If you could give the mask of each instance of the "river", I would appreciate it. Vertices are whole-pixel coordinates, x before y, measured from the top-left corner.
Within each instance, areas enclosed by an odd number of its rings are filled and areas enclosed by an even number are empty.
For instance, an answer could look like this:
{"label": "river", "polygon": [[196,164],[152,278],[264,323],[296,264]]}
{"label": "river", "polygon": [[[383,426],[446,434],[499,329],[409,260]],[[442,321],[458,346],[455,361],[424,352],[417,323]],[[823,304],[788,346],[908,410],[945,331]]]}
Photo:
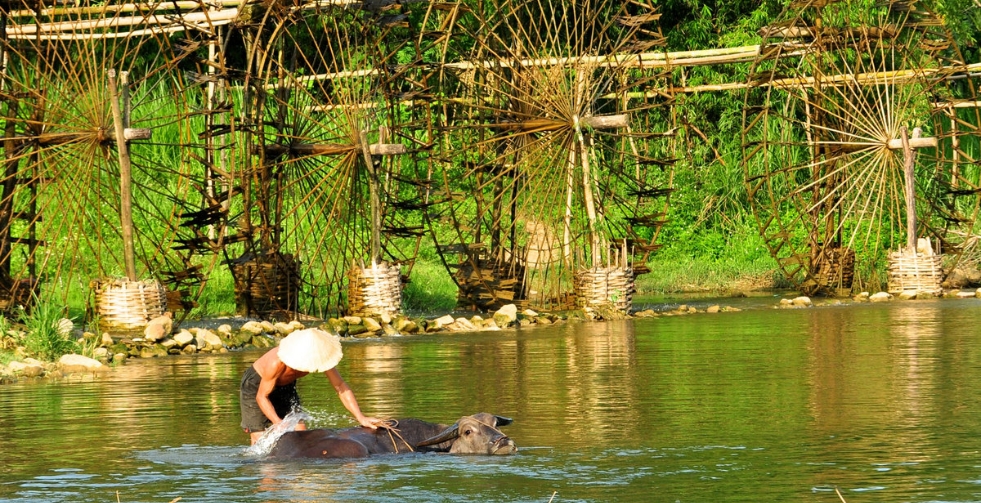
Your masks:
{"label": "river", "polygon": [[[520,448],[514,457],[484,457],[414,454],[341,461],[273,462],[244,454],[247,437],[239,428],[237,387],[241,373],[261,352],[132,360],[106,374],[0,385],[0,502],[245,502],[330,501],[563,502],[652,501],[677,502],[840,502],[836,487],[848,503],[880,502],[981,501],[981,299],[913,301],[774,310],[775,298],[725,300],[743,311],[590,323],[571,323],[502,332],[430,335],[344,341],[345,358],[339,367],[367,414],[382,417],[415,417],[444,423],[482,410],[515,419],[505,430]],[[298,383],[314,427],[344,427],[353,425],[326,379],[311,375]]]}

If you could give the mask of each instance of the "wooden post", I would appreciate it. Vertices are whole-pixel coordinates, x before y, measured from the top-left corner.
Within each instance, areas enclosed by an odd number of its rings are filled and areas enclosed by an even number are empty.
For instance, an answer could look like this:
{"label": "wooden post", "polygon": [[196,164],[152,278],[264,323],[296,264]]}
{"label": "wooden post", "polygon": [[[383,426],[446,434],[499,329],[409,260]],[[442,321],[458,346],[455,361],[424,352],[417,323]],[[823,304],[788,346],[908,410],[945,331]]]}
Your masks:
{"label": "wooden post", "polygon": [[371,228],[370,257],[372,265],[377,264],[381,258],[381,229],[380,197],[378,191],[378,180],[376,171],[374,168],[370,145],[367,138],[367,132],[362,130],[360,134],[361,145],[369,176],[370,214],[370,224]]}
{"label": "wooden post", "polygon": [[119,101],[120,95],[117,85],[115,70],[109,69],[108,78],[113,119],[119,163],[120,175],[120,210],[121,230],[123,242],[124,265],[127,278],[131,281],[137,281],[135,262],[135,255],[133,237],[131,173],[131,163],[128,142],[125,138],[125,126],[123,114]]}
{"label": "wooden post", "polygon": [[[914,173],[915,161],[915,152],[911,146],[906,127],[901,127],[901,136],[904,158],[905,189],[906,197],[907,227],[907,246],[911,254],[915,254],[917,241],[916,232],[915,185]],[[913,132],[913,138],[920,138],[920,128],[915,128]]]}

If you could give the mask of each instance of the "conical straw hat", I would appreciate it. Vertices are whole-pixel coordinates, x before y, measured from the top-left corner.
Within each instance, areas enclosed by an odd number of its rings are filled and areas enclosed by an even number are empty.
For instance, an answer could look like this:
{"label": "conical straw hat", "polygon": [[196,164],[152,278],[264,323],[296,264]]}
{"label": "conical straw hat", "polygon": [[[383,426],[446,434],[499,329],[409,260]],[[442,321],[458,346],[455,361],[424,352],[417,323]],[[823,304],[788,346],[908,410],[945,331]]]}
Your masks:
{"label": "conical straw hat", "polygon": [[282,340],[279,345],[278,356],[283,363],[294,369],[305,372],[324,372],[335,367],[343,357],[340,338],[320,329],[312,328],[293,332]]}

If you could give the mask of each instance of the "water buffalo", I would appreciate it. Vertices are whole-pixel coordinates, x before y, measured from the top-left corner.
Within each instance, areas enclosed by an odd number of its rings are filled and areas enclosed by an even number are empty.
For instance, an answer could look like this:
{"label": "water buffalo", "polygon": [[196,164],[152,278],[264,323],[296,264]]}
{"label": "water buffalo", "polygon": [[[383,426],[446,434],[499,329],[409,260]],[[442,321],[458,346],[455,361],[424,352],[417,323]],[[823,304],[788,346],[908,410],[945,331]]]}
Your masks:
{"label": "water buffalo", "polygon": [[280,437],[268,455],[273,458],[341,458],[364,457],[374,454],[385,454],[415,452],[447,452],[457,454],[496,455],[512,454],[517,451],[514,442],[497,428],[510,424],[512,419],[485,413],[460,418],[455,424],[447,426],[411,418],[390,421],[389,428],[371,429],[360,427],[339,430],[319,429],[286,432]]}

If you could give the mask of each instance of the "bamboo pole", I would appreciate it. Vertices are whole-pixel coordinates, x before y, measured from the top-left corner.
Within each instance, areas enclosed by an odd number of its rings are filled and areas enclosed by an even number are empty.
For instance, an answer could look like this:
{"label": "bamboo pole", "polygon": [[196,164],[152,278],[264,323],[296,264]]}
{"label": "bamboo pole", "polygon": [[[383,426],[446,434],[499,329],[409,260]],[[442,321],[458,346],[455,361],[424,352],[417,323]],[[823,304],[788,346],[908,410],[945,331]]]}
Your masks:
{"label": "bamboo pole", "polygon": [[[368,141],[367,132],[362,130],[359,134],[360,138],[362,151],[366,164],[369,180],[371,241],[370,246],[371,260],[372,266],[380,262],[381,254],[381,219],[380,200],[378,186],[378,179],[371,154],[370,145]],[[379,143],[383,143],[384,139],[381,139]]]}
{"label": "bamboo pole", "polygon": [[[127,278],[131,281],[137,281],[133,235],[131,172],[131,162],[127,140],[116,141],[119,162],[120,176],[120,210],[121,230],[123,242],[124,265]],[[108,78],[114,127],[117,138],[124,138],[124,123],[122,110],[119,103],[120,95],[117,85],[115,69],[109,69]],[[126,85],[126,72],[122,72],[121,82]]]}
{"label": "bamboo pole", "polygon": [[[915,205],[915,181],[914,177],[915,157],[915,152],[913,148],[905,126],[903,126],[900,131],[904,158],[904,166],[906,201],[907,223],[907,246],[911,255],[915,255],[917,238],[916,231],[917,219]],[[914,128],[912,139],[920,138],[920,128]]]}

